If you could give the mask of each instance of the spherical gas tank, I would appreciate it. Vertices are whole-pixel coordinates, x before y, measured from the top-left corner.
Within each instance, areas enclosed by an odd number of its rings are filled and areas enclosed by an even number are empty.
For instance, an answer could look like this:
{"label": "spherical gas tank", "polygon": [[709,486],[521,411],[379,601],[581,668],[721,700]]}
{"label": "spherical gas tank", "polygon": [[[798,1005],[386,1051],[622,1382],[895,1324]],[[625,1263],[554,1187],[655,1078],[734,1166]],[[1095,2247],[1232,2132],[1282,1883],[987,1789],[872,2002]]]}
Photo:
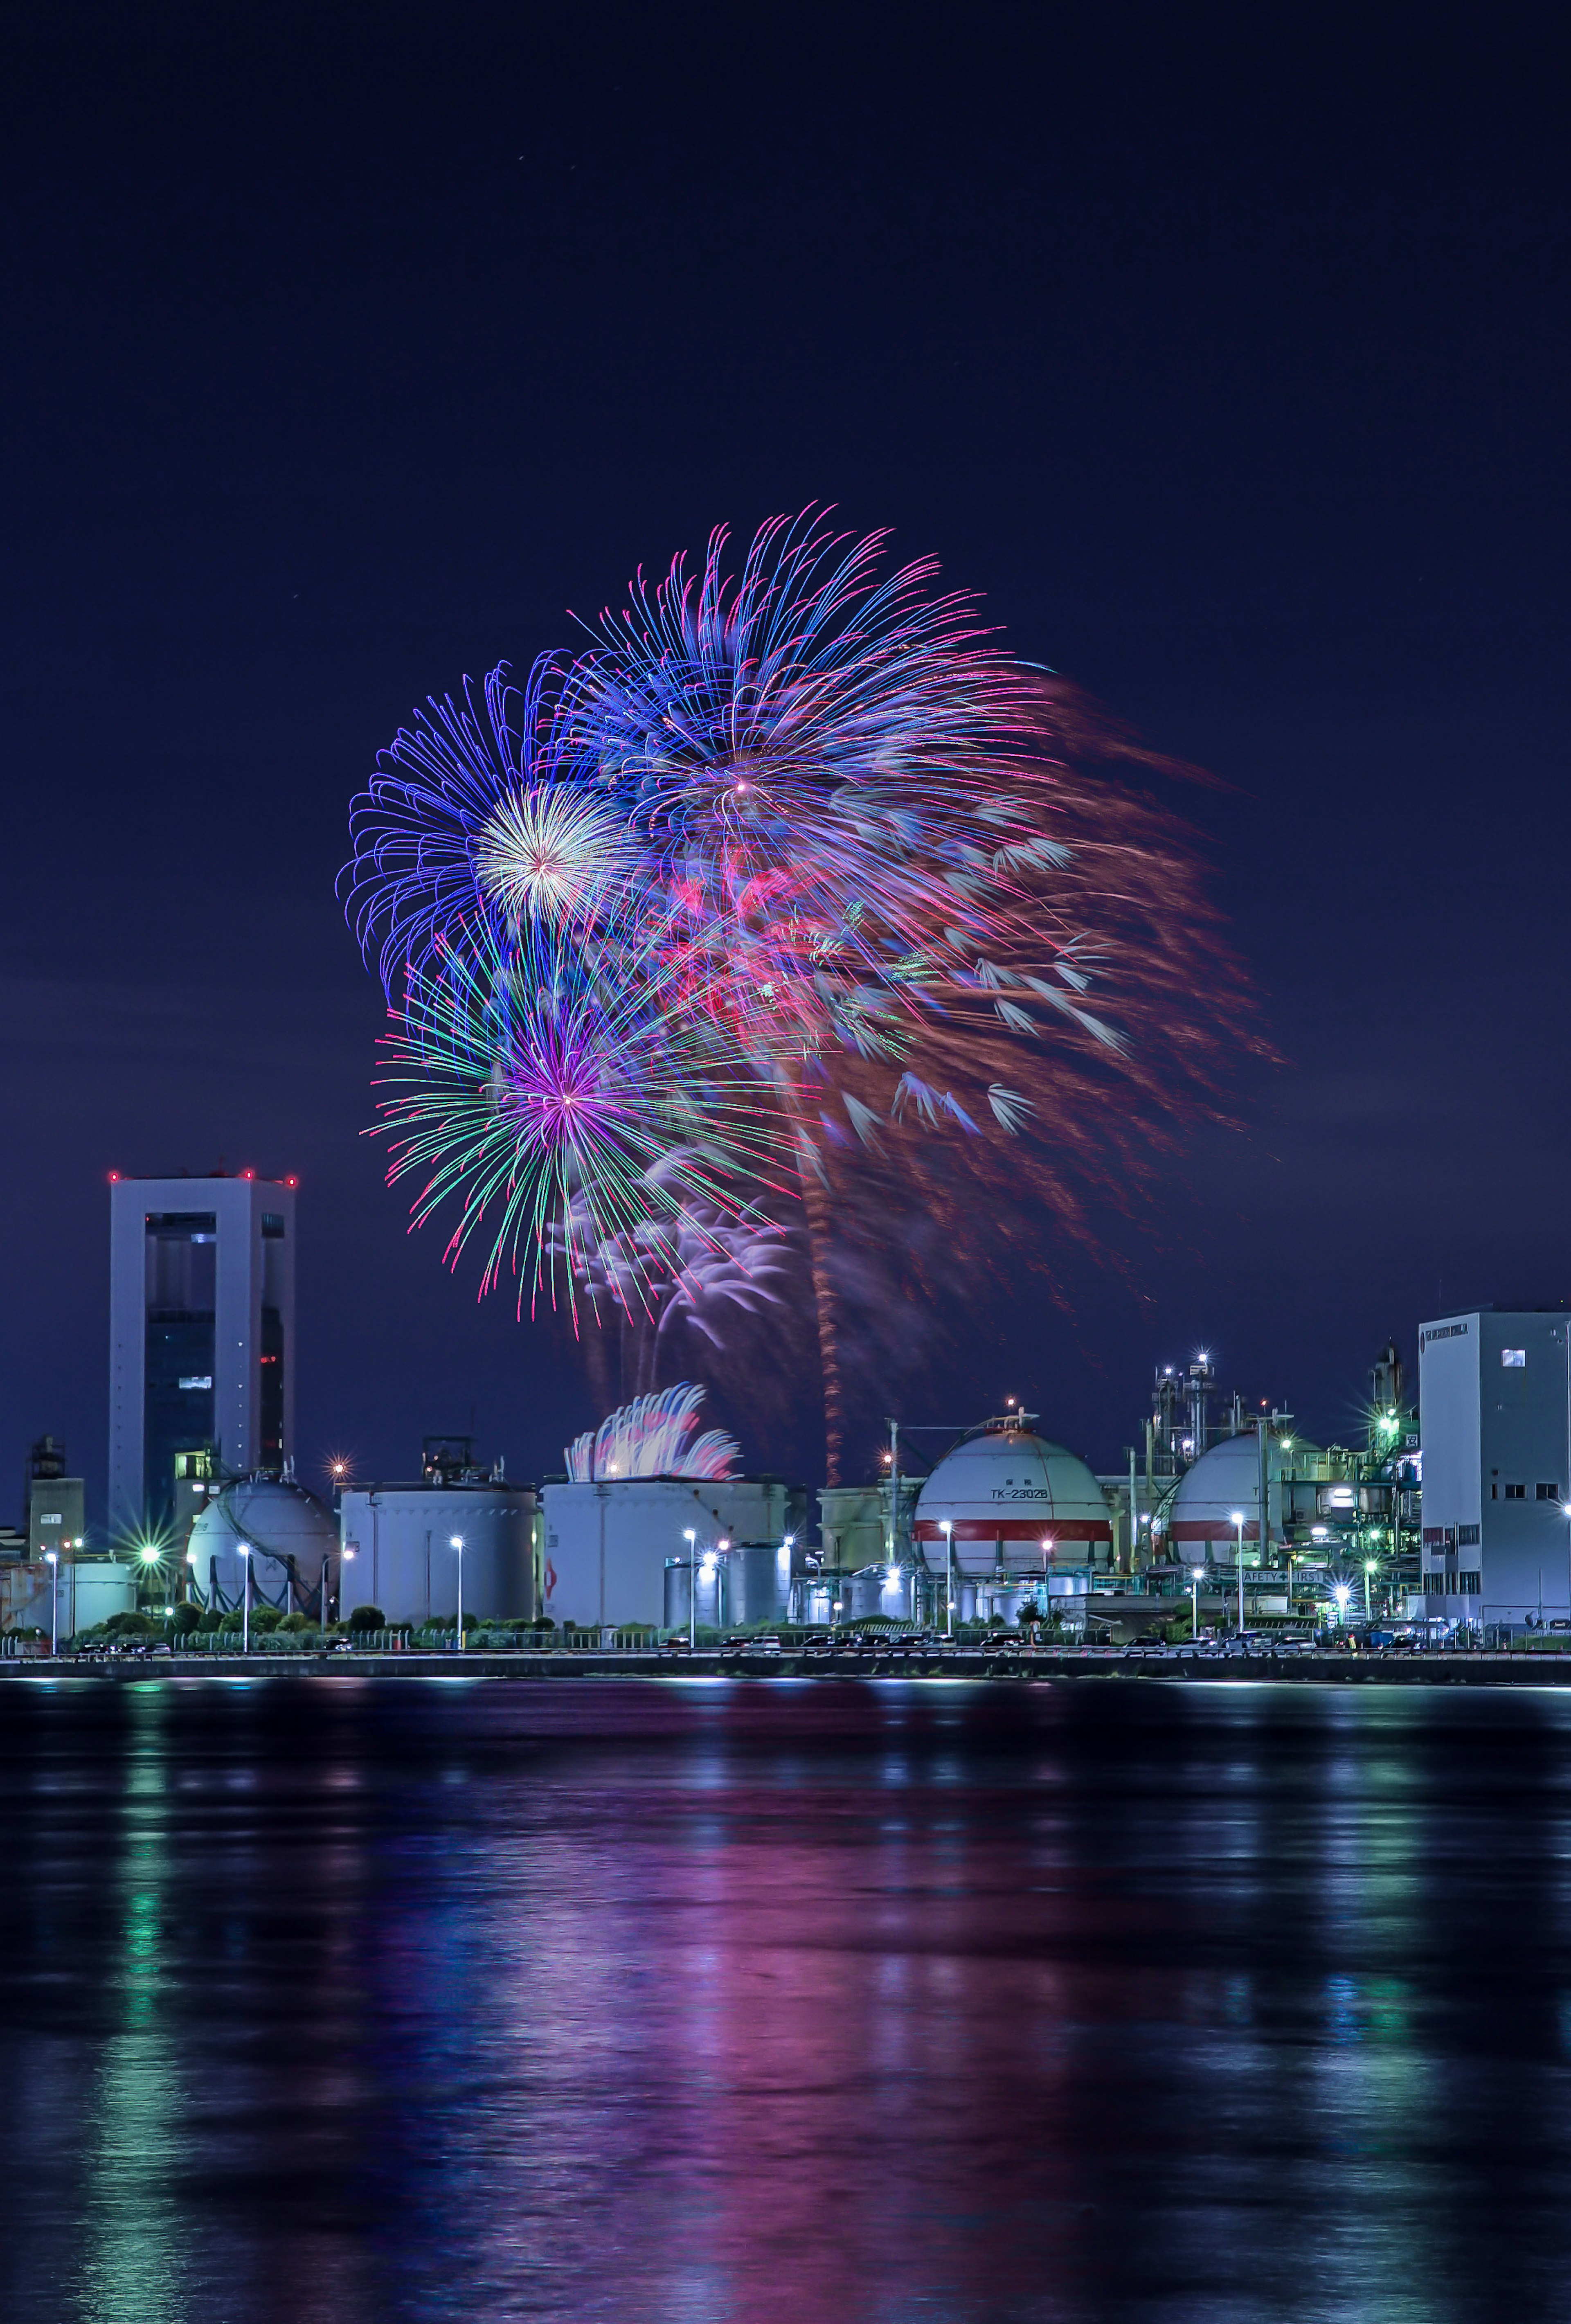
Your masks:
{"label": "spherical gas tank", "polygon": [[270,1478],[243,1478],[226,1485],[197,1517],[187,1547],[190,1577],[204,1598],[230,1608],[240,1604],[244,1586],[244,1551],[250,1552],[253,1568],[253,1587],[255,1599],[276,1604],[315,1592],[319,1588],[325,1556],[336,1549],[336,1532],[330,1512],[314,1495],[291,1481]]}
{"label": "spherical gas tank", "polygon": [[[1215,1443],[1180,1479],[1164,1514],[1161,1540],[1167,1554],[1186,1564],[1234,1561],[1238,1539],[1236,1515],[1243,1517],[1245,1563],[1257,1562],[1260,1544],[1259,1508],[1259,1440],[1254,1430]],[[1287,1459],[1280,1438],[1267,1434],[1267,1487],[1269,1529],[1272,1538],[1280,1542],[1282,1528],[1282,1480]]]}
{"label": "spherical gas tank", "polygon": [[917,1499],[914,1535],[932,1571],[942,1571],[946,1563],[946,1526],[951,1529],[955,1572],[970,1577],[1051,1572],[1055,1563],[1084,1564],[1098,1545],[1112,1545],[1109,1507],[1094,1475],[1078,1455],[1027,1428],[1003,1425],[971,1435],[937,1464]]}

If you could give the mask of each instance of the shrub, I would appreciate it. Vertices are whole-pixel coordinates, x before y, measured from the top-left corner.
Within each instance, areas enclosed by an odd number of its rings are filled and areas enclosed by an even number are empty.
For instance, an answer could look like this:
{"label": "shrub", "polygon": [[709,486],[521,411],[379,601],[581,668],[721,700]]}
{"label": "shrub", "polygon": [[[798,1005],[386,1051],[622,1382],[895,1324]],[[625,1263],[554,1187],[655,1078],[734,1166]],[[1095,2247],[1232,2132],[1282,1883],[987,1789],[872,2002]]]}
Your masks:
{"label": "shrub", "polygon": [[353,1632],[366,1632],[388,1628],[382,1609],[372,1604],[363,1604],[353,1609],[348,1618],[347,1627]]}
{"label": "shrub", "polygon": [[184,1637],[204,1626],[204,1610],[193,1603],[184,1602],[175,1607],[170,1618],[169,1628],[177,1637]]}
{"label": "shrub", "polygon": [[299,1634],[316,1628],[308,1616],[298,1610],[286,1615],[276,1626],[282,1632]]}
{"label": "shrub", "polygon": [[138,1611],[122,1611],[110,1616],[103,1627],[105,1635],[110,1637],[119,1637],[151,1641],[161,1637],[161,1625],[148,1615]]}
{"label": "shrub", "polygon": [[201,1609],[198,1628],[204,1634],[216,1632],[221,1628],[224,1618],[219,1609],[210,1606]]}
{"label": "shrub", "polygon": [[267,1633],[277,1629],[285,1618],[280,1609],[268,1604],[257,1605],[253,1603],[250,1615],[250,1628],[253,1633]]}

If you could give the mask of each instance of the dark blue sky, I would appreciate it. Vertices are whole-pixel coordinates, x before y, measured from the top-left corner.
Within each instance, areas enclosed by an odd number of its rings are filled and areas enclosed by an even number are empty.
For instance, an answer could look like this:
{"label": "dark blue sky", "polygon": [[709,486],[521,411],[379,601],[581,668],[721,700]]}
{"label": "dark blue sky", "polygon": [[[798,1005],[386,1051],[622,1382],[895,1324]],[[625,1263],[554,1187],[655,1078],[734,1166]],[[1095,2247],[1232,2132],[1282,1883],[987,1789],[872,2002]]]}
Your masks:
{"label": "dark blue sky", "polygon": [[[523,660],[684,542],[821,498],[981,589],[1014,641],[1229,787],[1190,799],[1283,1065],[1242,1077],[1237,1134],[1203,1134],[1165,1186],[1153,1232],[1106,1223],[1128,1274],[1074,1263],[1068,1318],[1030,1286],[932,1320],[924,1379],[901,1389],[906,1416],[968,1415],[1014,1390],[1097,1462],[1116,1461],[1145,1406],[1150,1364],[1210,1344],[1227,1384],[1290,1402],[1317,1434],[1346,1430],[1379,1342],[1463,1300],[1552,1305],[1571,1293],[1565,1179],[1567,150],[1548,14],[1502,41],[1470,14],[1022,8],[790,10],[171,9],[14,15],[0,75],[5,835],[0,1517],[32,1434],[54,1430],[101,1489],[106,1434],[107,1172],[227,1166],[301,1175],[300,1450],[407,1471],[422,1432],[468,1425],[524,1475],[556,1466],[564,1436],[596,1416],[562,1344],[444,1277],[434,1235],[410,1240],[363,1128],[379,1007],[333,900],[348,798],[411,704],[506,655]],[[819,1473],[813,1379],[727,1406],[754,1463]]]}

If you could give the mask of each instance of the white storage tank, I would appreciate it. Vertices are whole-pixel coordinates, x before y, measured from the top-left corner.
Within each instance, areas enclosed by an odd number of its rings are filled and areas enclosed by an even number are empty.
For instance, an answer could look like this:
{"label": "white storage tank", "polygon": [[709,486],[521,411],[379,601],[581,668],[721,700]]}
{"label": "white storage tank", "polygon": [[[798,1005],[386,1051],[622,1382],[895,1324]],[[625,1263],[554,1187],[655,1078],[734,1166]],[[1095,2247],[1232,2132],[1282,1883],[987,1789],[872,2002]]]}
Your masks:
{"label": "white storage tank", "polygon": [[460,1554],[453,1541],[462,1539],[463,1609],[484,1621],[528,1621],[537,1610],[534,1542],[537,1498],[533,1489],[491,1480],[467,1482],[437,1477],[431,1481],[345,1489],[341,1496],[340,1618],[346,1619],[357,1606],[375,1605],[394,1628],[455,1617],[458,1603]]}
{"label": "white storage tank", "polygon": [[[110,1561],[62,1562],[60,1570],[59,1600],[59,1628],[61,1637],[102,1624],[115,1614],[135,1610],[138,1581],[134,1568]],[[51,1617],[48,1594],[41,1597],[41,1612],[36,1606],[30,1619],[46,1628]]]}
{"label": "white storage tank", "polygon": [[937,1464],[919,1495],[913,1534],[932,1571],[942,1573],[946,1565],[946,1526],[951,1529],[955,1576],[980,1579],[1001,1575],[1051,1574],[1056,1565],[1085,1565],[1110,1556],[1113,1538],[1110,1507],[1094,1474],[1079,1457],[1019,1422],[992,1422],[957,1446]]}
{"label": "white storage tank", "polygon": [[240,1606],[244,1592],[245,1552],[251,1553],[253,1602],[275,1605],[286,1611],[317,1611],[324,1566],[336,1546],[337,1536],[331,1512],[318,1498],[289,1478],[259,1476],[236,1479],[219,1487],[194,1520],[186,1548],[190,1583],[203,1602],[225,1609]]}
{"label": "white storage tank", "polygon": [[[547,1483],[544,1489],[543,1610],[559,1624],[667,1626],[666,1564],[736,1544],[780,1545],[788,1529],[788,1488],[775,1478],[702,1479],[664,1477]],[[752,1566],[739,1566],[738,1587],[749,1605],[773,1591],[773,1569],[754,1586]],[[750,1613],[723,1615],[725,1622],[776,1618]],[[699,1620],[705,1621],[705,1593],[700,1582]],[[685,1616],[685,1582],[676,1585]]]}
{"label": "white storage tank", "polygon": [[[1237,1540],[1234,1512],[1242,1514],[1245,1563],[1260,1563],[1259,1487],[1259,1439],[1254,1430],[1217,1442],[1181,1477],[1162,1516],[1160,1539],[1168,1554],[1187,1564],[1236,1562]],[[1288,1462],[1281,1438],[1267,1432],[1268,1548],[1282,1542],[1282,1480]]]}

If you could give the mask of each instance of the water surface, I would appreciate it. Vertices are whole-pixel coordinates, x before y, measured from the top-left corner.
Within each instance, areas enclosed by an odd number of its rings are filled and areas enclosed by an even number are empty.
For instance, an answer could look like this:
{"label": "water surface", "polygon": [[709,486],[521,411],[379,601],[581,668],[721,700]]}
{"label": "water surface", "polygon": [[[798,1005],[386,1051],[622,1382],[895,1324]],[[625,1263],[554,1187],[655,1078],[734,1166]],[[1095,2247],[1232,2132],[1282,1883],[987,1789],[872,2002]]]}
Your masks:
{"label": "water surface", "polygon": [[11,2203],[0,2249],[0,2311],[10,2324],[367,2324],[381,2319],[1527,2319],[1571,2312],[1571,1700],[1560,1692],[1077,1683],[378,1682],[0,1682],[4,1772],[0,2071]]}

